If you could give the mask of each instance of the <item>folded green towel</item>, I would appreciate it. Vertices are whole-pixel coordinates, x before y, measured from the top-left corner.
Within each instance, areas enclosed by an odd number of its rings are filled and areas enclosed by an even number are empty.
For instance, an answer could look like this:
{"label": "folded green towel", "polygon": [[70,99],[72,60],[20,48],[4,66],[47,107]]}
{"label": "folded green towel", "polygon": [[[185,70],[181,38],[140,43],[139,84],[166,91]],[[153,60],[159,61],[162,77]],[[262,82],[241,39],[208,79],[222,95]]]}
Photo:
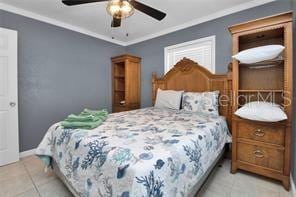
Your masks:
{"label": "folded green towel", "polygon": [[106,110],[94,111],[86,109],[78,115],[72,114],[68,116],[65,120],[65,121],[74,122],[78,121],[79,122],[92,122],[100,120],[103,116],[104,117],[108,115],[108,112]]}
{"label": "folded green towel", "polygon": [[72,114],[68,116],[65,120],[65,121],[74,122],[76,121],[81,122],[90,122],[97,121],[102,118],[100,116],[90,115],[83,115],[79,114],[79,115]]}
{"label": "folded green towel", "polygon": [[108,113],[105,109],[101,110],[93,110],[85,109],[79,114],[82,115],[92,115],[99,116],[103,115],[104,116],[108,114]]}
{"label": "folded green towel", "polygon": [[93,129],[101,125],[104,120],[99,120],[95,122],[74,122],[62,121],[61,124],[63,127],[63,128],[80,129]]}
{"label": "folded green towel", "polygon": [[65,120],[61,122],[61,126],[62,126],[65,128],[70,128],[75,129],[79,128],[84,129],[93,129],[97,127],[103,123],[107,118],[108,116],[108,112],[105,110],[95,111],[86,109],[78,115],[70,114]]}

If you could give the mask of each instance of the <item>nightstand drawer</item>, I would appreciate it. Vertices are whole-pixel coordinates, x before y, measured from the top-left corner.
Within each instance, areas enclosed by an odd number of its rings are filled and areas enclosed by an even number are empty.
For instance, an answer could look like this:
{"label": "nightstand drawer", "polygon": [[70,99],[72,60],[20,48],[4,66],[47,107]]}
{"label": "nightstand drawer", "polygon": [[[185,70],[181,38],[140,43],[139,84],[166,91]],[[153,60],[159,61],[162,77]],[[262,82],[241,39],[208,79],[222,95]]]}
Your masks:
{"label": "nightstand drawer", "polygon": [[269,126],[265,125],[257,124],[252,124],[244,122],[239,122],[238,125],[238,138],[244,138],[263,142],[275,144],[280,145],[284,145],[284,128],[282,127]]}
{"label": "nightstand drawer", "polygon": [[279,149],[274,148],[269,148],[250,144],[242,143],[238,143],[237,146],[237,160],[256,165],[268,168],[282,172],[283,170],[283,163],[284,151]]}

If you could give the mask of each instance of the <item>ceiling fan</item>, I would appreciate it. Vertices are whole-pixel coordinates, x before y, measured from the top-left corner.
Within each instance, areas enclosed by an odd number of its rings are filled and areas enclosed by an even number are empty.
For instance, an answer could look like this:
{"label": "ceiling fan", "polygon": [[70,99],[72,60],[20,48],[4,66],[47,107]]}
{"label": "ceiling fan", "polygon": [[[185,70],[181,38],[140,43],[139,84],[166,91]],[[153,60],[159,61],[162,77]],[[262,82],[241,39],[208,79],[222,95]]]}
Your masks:
{"label": "ceiling fan", "polygon": [[130,16],[133,14],[135,9],[140,11],[150,16],[155,19],[160,21],[164,18],[165,18],[166,14],[158,10],[139,2],[135,0],[62,0],[62,2],[66,5],[71,6],[83,4],[99,2],[103,2],[108,1],[107,10],[107,11],[113,18],[111,25],[111,27],[120,27],[121,23],[121,20]]}

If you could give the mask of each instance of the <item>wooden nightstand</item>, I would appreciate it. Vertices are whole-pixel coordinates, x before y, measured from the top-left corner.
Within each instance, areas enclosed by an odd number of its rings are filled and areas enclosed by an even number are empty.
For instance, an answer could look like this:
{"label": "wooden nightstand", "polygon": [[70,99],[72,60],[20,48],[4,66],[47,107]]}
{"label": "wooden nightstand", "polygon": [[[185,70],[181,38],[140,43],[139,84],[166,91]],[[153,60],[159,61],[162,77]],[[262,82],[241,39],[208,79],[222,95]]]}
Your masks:
{"label": "wooden nightstand", "polygon": [[286,162],[290,162],[285,159],[285,150],[286,145],[285,138],[285,134],[290,131],[286,131],[286,122],[276,123],[271,123],[252,121],[238,118],[234,118],[232,126],[233,143],[232,150],[232,172],[235,173],[237,169],[241,169],[256,173],[272,178],[277,179],[282,181],[286,189],[290,188],[289,187],[289,176],[284,176]]}

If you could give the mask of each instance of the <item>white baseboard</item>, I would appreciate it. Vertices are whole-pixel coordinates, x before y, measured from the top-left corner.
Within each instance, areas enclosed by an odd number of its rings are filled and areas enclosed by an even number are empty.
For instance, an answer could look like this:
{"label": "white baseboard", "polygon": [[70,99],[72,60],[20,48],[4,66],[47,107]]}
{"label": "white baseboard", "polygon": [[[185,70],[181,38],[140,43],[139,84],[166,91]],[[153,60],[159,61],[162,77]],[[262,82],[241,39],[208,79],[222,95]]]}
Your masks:
{"label": "white baseboard", "polygon": [[22,158],[36,154],[35,153],[36,149],[33,149],[25,151],[19,153],[19,157]]}
{"label": "white baseboard", "polygon": [[291,187],[292,197],[296,197],[296,189],[295,184],[291,173],[290,180]]}

